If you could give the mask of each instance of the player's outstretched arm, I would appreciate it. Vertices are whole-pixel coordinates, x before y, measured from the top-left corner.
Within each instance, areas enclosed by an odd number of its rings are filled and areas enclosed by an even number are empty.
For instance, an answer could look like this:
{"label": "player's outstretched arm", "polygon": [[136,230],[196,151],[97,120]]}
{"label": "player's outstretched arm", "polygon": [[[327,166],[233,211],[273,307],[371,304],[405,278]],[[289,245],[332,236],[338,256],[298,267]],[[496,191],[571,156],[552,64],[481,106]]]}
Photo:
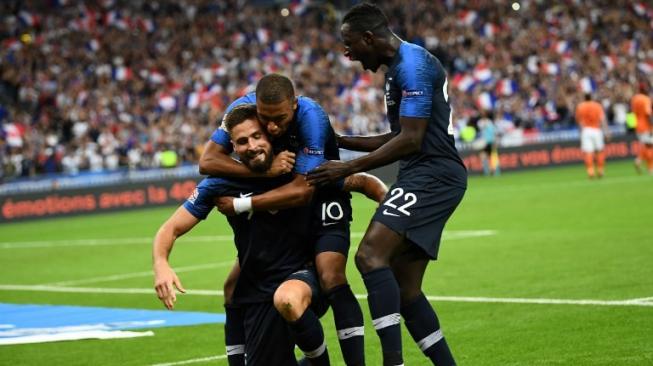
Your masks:
{"label": "player's outstretched arm", "polygon": [[388,190],[387,186],[377,177],[371,174],[365,173],[357,173],[345,178],[343,189],[350,192],[358,192],[363,194],[370,199],[380,203],[384,198]]}
{"label": "player's outstretched arm", "polygon": [[390,140],[395,135],[393,132],[389,132],[381,135],[369,136],[343,136],[337,135],[337,141],[338,147],[349,150],[358,151],[369,152],[377,149]]}
{"label": "player's outstretched arm", "polygon": [[200,174],[220,177],[236,177],[240,178],[255,177],[274,177],[288,173],[292,170],[295,162],[295,154],[291,152],[285,151],[280,153],[275,156],[270,169],[263,173],[253,172],[245,165],[231,157],[228,150],[225,147],[210,140],[206,144],[199,162],[199,170]]}
{"label": "player's outstretched arm", "polygon": [[153,256],[154,286],[158,297],[168,310],[172,310],[176,301],[175,288],[183,293],[185,290],[176,274],[169,265],[168,259],[176,239],[187,232],[195,226],[200,220],[191,214],[183,206],[178,208],[175,212],[159,229],[155,237],[153,245]]}
{"label": "player's outstretched arm", "polygon": [[419,152],[421,149],[422,141],[426,131],[428,121],[424,118],[400,117],[401,132],[392,138],[386,143],[377,149],[362,157],[346,162],[327,161],[319,167],[309,172],[307,178],[310,185],[322,185],[335,182],[345,177],[358,172],[366,171],[395,162],[404,157]]}

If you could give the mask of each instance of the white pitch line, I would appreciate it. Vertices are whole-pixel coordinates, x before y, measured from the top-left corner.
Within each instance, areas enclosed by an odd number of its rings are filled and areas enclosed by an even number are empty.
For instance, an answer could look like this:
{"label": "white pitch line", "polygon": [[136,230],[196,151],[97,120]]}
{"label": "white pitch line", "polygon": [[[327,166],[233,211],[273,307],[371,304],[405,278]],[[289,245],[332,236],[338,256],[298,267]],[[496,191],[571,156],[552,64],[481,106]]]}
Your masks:
{"label": "white pitch line", "polygon": [[[0,242],[0,249],[22,249],[60,247],[101,246],[122,245],[145,244],[151,245],[154,237],[133,237],[131,238],[117,238],[64,240],[42,241],[28,241]],[[443,240],[451,240],[496,235],[497,232],[493,230],[460,230],[456,231],[445,231],[443,234]],[[193,243],[220,242],[233,242],[233,235],[216,235],[214,236],[194,236],[182,237],[178,239],[178,243],[182,244]],[[351,232],[351,238],[362,238],[364,234],[363,232]]]}
{"label": "white pitch line", "polygon": [[630,299],[626,301],[637,302],[644,302],[653,301],[653,297],[646,297],[644,298],[640,298]]}
{"label": "white pitch line", "polygon": [[[559,305],[626,306],[653,307],[653,303],[645,302],[634,302],[630,300],[608,300],[586,299],[558,299],[536,298],[510,298],[488,297],[443,296],[427,296],[428,301],[441,302],[484,303],[503,303],[526,304]],[[97,288],[75,287],[65,287],[34,285],[0,285],[0,291],[24,291],[47,292],[78,293],[102,293],[125,294],[142,294],[155,295],[154,289],[146,288]],[[215,290],[187,290],[187,295],[208,296],[222,296],[224,292]],[[368,297],[363,294],[356,294],[356,298],[364,300]]]}
{"label": "white pitch line", "polygon": [[182,361],[168,363],[164,363],[154,364],[150,366],[170,366],[183,365],[197,363],[202,362],[206,362],[215,360],[226,359],[228,355],[215,355],[217,356],[212,356],[200,358],[186,360]]}
{"label": "white pitch line", "polygon": [[[129,273],[97,277],[75,280],[48,283],[42,284],[46,286],[67,286],[103,282],[116,281],[133,278],[153,276],[153,271],[146,271]],[[207,269],[218,268],[233,265],[235,259],[230,261],[225,261],[217,263],[180,267],[172,268],[177,273],[181,273]]]}

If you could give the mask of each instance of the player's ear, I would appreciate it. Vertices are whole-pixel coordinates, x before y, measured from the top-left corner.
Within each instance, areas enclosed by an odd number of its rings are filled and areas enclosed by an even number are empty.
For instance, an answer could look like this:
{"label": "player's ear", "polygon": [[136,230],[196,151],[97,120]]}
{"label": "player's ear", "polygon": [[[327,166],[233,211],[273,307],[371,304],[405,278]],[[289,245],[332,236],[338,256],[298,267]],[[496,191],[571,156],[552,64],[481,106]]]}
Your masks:
{"label": "player's ear", "polygon": [[375,36],[373,32],[368,30],[368,31],[363,32],[362,37],[363,42],[368,45],[372,45],[374,42],[374,40]]}
{"label": "player's ear", "polygon": [[293,111],[296,111],[298,104],[298,98],[295,96],[293,99],[293,108],[292,106]]}

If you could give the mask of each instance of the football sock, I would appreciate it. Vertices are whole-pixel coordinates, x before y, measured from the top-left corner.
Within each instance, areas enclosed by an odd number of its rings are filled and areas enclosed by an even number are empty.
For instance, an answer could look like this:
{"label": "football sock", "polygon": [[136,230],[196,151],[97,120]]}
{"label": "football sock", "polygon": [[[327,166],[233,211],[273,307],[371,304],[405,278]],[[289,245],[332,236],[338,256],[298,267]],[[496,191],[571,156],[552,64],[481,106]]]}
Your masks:
{"label": "football sock", "polygon": [[451,366],[456,364],[440,329],[440,325],[436,313],[424,295],[422,293],[417,299],[401,308],[401,314],[405,320],[405,324],[409,332],[424,354],[437,366]]}
{"label": "football sock", "polygon": [[315,366],[330,365],[329,358],[323,331],[322,327],[315,313],[309,307],[297,321],[288,323],[297,345],[310,360],[311,365]]}
{"label": "football sock", "polygon": [[332,309],[341,349],[346,366],[356,366],[365,364],[364,357],[364,324],[363,315],[359,304],[347,283],[333,288],[327,292],[327,298]]}
{"label": "football sock", "polygon": [[236,307],[229,305],[225,305],[225,312],[226,316],[225,327],[225,338],[227,358],[229,366],[245,366],[245,342],[244,319],[244,312],[242,308]]}
{"label": "football sock", "polygon": [[390,268],[384,267],[366,273],[362,275],[368,294],[368,301],[374,327],[380,339],[383,353],[384,366],[403,364],[400,321],[400,297],[399,287]]}
{"label": "football sock", "polygon": [[600,151],[596,153],[597,167],[599,177],[604,175],[605,159],[605,153],[604,151]]}
{"label": "football sock", "polygon": [[592,178],[595,174],[594,170],[593,155],[592,153],[585,153],[584,156],[584,160],[588,176]]}

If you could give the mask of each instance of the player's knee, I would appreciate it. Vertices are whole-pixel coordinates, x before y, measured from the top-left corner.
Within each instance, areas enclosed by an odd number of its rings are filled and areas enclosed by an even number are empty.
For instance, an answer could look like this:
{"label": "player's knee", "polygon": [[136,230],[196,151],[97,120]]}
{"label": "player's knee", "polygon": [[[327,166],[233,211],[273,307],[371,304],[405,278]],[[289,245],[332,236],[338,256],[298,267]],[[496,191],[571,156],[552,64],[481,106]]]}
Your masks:
{"label": "player's knee", "polygon": [[422,293],[421,289],[420,288],[412,287],[407,288],[405,287],[401,287],[400,285],[400,302],[402,306],[414,302]]}
{"label": "player's knee", "polygon": [[355,262],[356,266],[361,274],[364,274],[381,267],[384,266],[383,261],[378,258],[375,254],[373,250],[371,250],[370,246],[365,244],[365,242],[362,242],[356,254],[355,258]]}
{"label": "player's knee", "polygon": [[300,318],[303,313],[308,307],[310,304],[310,294],[308,294],[303,291],[297,291],[293,286],[285,286],[282,284],[274,294],[273,301],[275,307],[285,320],[290,321],[295,321]]}
{"label": "player's knee", "polygon": [[228,277],[225,281],[223,285],[224,302],[226,306],[227,305],[231,304],[234,290],[235,288],[236,282],[236,278],[234,278]]}
{"label": "player's knee", "polygon": [[329,290],[333,288],[347,283],[347,281],[345,273],[341,271],[330,269],[323,271],[319,273],[320,287],[325,291]]}

